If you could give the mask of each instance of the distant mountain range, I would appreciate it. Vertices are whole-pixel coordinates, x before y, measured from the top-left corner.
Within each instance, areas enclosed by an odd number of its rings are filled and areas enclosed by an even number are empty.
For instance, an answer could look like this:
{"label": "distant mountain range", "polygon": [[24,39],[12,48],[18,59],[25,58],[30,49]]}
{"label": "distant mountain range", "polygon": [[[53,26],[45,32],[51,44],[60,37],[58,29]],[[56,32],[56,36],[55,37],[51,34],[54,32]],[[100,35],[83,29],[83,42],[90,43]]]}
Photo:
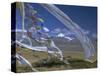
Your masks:
{"label": "distant mountain range", "polygon": [[[61,50],[66,51],[64,50],[73,51],[83,51],[82,45],[81,44],[78,39],[74,37],[75,38],[69,41],[69,39],[67,39],[64,37],[52,37],[52,39],[55,43],[57,47],[58,46]],[[37,43],[34,39],[31,39],[31,41],[34,47],[35,46],[43,46],[43,44],[41,44]],[[17,37],[16,35],[17,39],[17,40],[21,39],[21,37],[22,33],[21,32],[17,33]],[[97,45],[97,40],[95,39],[93,40],[92,38],[93,45],[94,43],[95,48],[98,48],[96,47]],[[29,44],[29,41],[25,39],[24,39],[23,43]]]}
{"label": "distant mountain range", "polygon": [[[61,29],[62,28],[56,28],[52,30],[50,30],[46,27],[45,26],[44,32],[48,31],[48,34],[52,37],[62,37],[70,41],[74,39],[75,39],[75,33],[70,31],[71,30],[69,30],[65,28]],[[92,33],[88,30],[86,30],[82,29],[83,33],[91,39],[94,39],[92,40],[97,39],[97,34],[96,33]]]}

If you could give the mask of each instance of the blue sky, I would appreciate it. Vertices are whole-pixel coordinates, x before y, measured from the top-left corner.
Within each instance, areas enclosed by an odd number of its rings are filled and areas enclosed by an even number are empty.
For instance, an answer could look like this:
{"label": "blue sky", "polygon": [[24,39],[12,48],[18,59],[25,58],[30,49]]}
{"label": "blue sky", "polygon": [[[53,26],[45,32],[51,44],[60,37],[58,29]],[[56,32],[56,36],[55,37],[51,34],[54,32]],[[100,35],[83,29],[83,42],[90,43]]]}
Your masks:
{"label": "blue sky", "polygon": [[58,6],[62,11],[69,15],[71,19],[79,25],[81,26],[79,27],[82,27],[84,29],[89,30],[93,32],[96,32],[97,24],[97,11],[96,13],[97,9],[94,7],[84,7],[80,6],[82,7],[78,6]]}
{"label": "blue sky", "polygon": [[[87,33],[92,34],[97,34],[97,8],[95,7],[77,6],[62,5],[55,5],[60,9],[66,14],[75,22],[83,29],[84,29],[85,32],[85,29]],[[37,14],[38,16],[43,18],[44,20],[43,26],[44,25],[45,26],[52,31],[56,29],[60,29],[58,28],[63,29],[66,27],[52,15],[46,10],[38,4],[31,3],[30,5],[32,5],[37,12],[36,16]],[[21,18],[19,14],[19,12],[17,9],[17,17],[18,21],[17,24],[17,28],[21,28]]]}

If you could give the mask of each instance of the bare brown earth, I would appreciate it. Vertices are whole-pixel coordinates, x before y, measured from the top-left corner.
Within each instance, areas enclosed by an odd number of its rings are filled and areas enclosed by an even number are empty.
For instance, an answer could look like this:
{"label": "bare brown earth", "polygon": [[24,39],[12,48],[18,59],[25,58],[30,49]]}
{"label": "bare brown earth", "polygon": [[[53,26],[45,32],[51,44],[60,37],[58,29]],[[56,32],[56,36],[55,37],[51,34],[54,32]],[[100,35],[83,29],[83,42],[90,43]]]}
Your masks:
{"label": "bare brown earth", "polygon": [[[91,63],[87,61],[82,60],[84,59],[84,55],[82,51],[75,51],[67,50],[63,51],[64,59],[65,61],[69,60],[67,61],[71,64],[68,65],[64,64],[65,63],[58,61],[60,60],[54,59],[52,61],[52,59],[46,64],[43,63],[44,60],[47,60],[48,56],[49,55],[45,52],[38,52],[30,50],[25,48],[21,48],[17,47],[16,49],[18,53],[19,53],[29,61],[33,66],[34,67],[38,70],[41,71],[55,71],[53,70],[57,71],[55,70],[61,70],[74,69],[89,68],[93,68],[97,67],[96,59],[97,59],[96,53],[94,57],[91,57],[91,62],[93,63]],[[17,61],[16,66],[17,72],[32,72],[31,68],[26,65],[20,65]]]}
{"label": "bare brown earth", "polygon": [[[64,70],[81,69],[92,68],[96,68],[97,66],[97,41],[94,41],[93,39],[93,45],[94,43],[96,53],[95,54],[94,56],[89,59],[92,61],[85,61],[84,58],[84,51],[79,41],[78,40],[74,40],[70,42],[69,42],[65,39],[59,38],[55,38],[53,39],[56,45],[62,50],[64,57],[64,61],[64,62],[57,60],[59,59],[55,58],[50,59],[52,60],[47,61],[48,57],[48,54],[45,52],[40,52],[29,50],[31,49],[17,47],[16,49],[17,53],[19,53],[24,57],[31,63],[33,67],[37,69],[39,71],[49,71]],[[32,72],[31,68],[27,65],[20,65],[17,61],[16,66],[17,72]],[[39,45],[33,41],[32,40],[34,46],[35,45]],[[63,63],[66,61],[70,62],[68,63],[70,64],[67,64]],[[47,63],[44,63],[45,62]]]}

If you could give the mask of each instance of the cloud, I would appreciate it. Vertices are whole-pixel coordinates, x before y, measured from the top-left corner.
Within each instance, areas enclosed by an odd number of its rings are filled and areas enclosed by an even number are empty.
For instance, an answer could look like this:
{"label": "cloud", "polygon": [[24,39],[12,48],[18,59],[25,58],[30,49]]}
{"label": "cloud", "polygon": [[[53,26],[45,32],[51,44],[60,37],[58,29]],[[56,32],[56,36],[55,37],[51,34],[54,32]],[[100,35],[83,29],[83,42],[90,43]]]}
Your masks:
{"label": "cloud", "polygon": [[74,38],[69,37],[65,36],[64,38],[68,39],[70,41],[74,39]]}
{"label": "cloud", "polygon": [[51,31],[52,34],[57,34],[61,32],[61,29],[59,28],[57,28]]}
{"label": "cloud", "polygon": [[54,31],[59,32],[61,32],[61,29],[60,28],[56,28],[55,30],[54,28]]}
{"label": "cloud", "polygon": [[68,40],[70,41],[74,39],[74,38],[67,36],[66,36],[62,33],[60,33],[56,36],[59,37],[63,37]]}
{"label": "cloud", "polygon": [[91,33],[90,32],[89,30],[82,29],[83,33],[87,35]]}
{"label": "cloud", "polygon": [[65,28],[57,28],[53,30],[52,29],[51,33],[57,35],[55,34],[63,33],[65,35],[73,35],[74,33]]}
{"label": "cloud", "polygon": [[60,33],[56,36],[59,37],[63,37],[66,36],[62,33]]}
{"label": "cloud", "polygon": [[47,27],[43,27],[43,29],[45,32],[49,32],[50,31]]}

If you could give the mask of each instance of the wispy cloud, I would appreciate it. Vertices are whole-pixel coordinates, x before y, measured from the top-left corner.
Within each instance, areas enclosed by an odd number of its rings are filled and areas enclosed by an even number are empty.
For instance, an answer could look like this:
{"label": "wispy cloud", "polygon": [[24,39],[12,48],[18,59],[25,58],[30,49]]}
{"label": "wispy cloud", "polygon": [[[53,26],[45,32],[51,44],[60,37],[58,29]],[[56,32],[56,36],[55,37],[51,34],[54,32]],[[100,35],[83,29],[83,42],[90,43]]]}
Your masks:
{"label": "wispy cloud", "polygon": [[69,37],[65,36],[67,37],[63,37],[69,40],[70,41],[74,39],[75,38]]}
{"label": "wispy cloud", "polygon": [[83,33],[87,35],[91,33],[90,32],[89,30],[82,29]]}
{"label": "wispy cloud", "polygon": [[70,31],[65,28],[61,29],[62,28],[57,28],[53,30],[52,29],[51,34],[59,35],[57,34],[62,33],[67,36],[71,35],[75,34],[74,33]]}
{"label": "wispy cloud", "polygon": [[49,32],[50,31],[47,27],[43,27],[43,29],[45,32]]}

